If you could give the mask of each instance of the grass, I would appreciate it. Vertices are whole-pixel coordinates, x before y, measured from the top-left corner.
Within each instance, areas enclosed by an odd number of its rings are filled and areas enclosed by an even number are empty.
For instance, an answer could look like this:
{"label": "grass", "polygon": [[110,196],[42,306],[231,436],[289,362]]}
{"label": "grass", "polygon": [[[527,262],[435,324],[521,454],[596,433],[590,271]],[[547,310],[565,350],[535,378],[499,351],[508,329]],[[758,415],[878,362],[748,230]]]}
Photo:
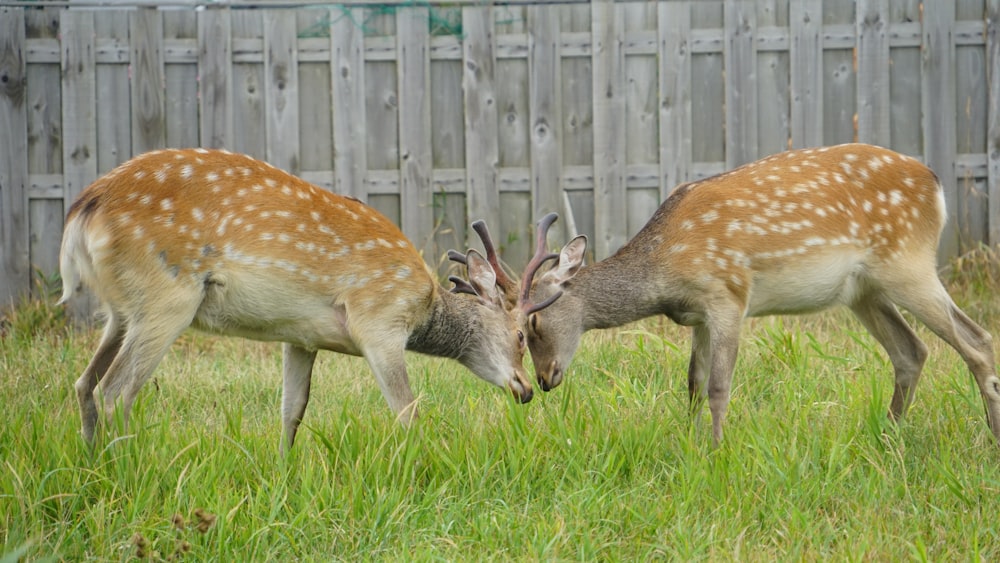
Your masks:
{"label": "grass", "polygon": [[[279,457],[280,347],[188,333],[174,346],[140,396],[127,433],[118,419],[91,450],[81,439],[73,384],[96,346],[97,332],[67,330],[61,313],[43,301],[25,303],[5,319],[0,344],[0,401],[5,415],[0,434],[0,560],[208,560],[622,560],[659,558],[677,560],[1000,560],[1000,452],[986,426],[978,392],[958,355],[920,328],[932,351],[913,408],[899,426],[884,417],[892,388],[891,368],[873,340],[843,311],[814,317],[751,320],[745,329],[724,444],[712,449],[707,412],[690,425],[686,397],[687,332],[667,321],[649,320],[623,329],[588,334],[563,386],[522,406],[452,363],[413,355],[408,361],[422,416],[410,432],[396,425],[362,359],[321,353],[303,429],[290,457]],[[1000,334],[1000,300],[993,275],[959,262],[947,278],[961,307],[995,334]]]}

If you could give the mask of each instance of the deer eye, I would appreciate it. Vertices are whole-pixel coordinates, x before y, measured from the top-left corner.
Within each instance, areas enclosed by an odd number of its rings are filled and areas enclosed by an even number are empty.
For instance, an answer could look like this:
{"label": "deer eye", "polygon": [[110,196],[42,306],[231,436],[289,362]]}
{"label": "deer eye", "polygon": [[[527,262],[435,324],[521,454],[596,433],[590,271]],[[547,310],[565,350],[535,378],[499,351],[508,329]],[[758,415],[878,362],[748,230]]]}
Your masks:
{"label": "deer eye", "polygon": [[525,344],[525,338],[524,334],[521,330],[517,330],[517,335],[520,347],[524,348]]}

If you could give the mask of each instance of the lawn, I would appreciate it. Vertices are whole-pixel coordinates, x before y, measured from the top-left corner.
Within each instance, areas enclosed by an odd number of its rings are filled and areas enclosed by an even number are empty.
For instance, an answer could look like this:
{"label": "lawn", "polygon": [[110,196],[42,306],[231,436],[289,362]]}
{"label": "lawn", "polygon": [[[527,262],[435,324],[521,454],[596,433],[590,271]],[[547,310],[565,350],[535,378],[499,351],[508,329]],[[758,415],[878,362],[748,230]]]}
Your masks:
{"label": "lawn", "polygon": [[[757,319],[746,322],[723,445],[712,448],[707,408],[693,425],[687,413],[687,331],[655,318],[620,330],[588,333],[563,385],[522,406],[452,362],[411,355],[407,360],[422,416],[409,432],[395,423],[363,359],[320,353],[310,404],[296,444],[288,458],[280,457],[280,346],[187,333],[175,344],[139,397],[127,433],[118,419],[102,430],[93,449],[82,441],[73,383],[89,360],[99,333],[66,328],[57,309],[33,301],[8,316],[0,343],[0,541],[0,561],[33,560],[298,560],[818,560],[1000,560],[1000,451],[987,427],[976,385],[957,354],[922,328],[918,331],[931,350],[913,407],[900,425],[885,417],[892,390],[892,369],[874,340],[843,310],[812,317]],[[947,280],[960,307],[1000,337],[1000,302],[993,268],[956,261]]]}

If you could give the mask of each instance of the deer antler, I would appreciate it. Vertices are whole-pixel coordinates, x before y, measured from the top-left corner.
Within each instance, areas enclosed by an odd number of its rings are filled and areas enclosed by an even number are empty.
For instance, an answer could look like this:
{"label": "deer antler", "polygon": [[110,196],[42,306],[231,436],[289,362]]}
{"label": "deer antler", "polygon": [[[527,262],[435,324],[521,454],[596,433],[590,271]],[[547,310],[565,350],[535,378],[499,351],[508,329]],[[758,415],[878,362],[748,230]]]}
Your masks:
{"label": "deer antler", "polygon": [[562,295],[562,291],[558,292],[540,303],[534,304],[530,303],[530,292],[534,276],[537,271],[546,261],[558,259],[558,254],[548,252],[546,247],[548,230],[558,218],[557,213],[549,213],[538,222],[536,234],[536,249],[534,255],[526,267],[521,282],[521,291],[518,302],[519,306],[529,315],[547,307]]}

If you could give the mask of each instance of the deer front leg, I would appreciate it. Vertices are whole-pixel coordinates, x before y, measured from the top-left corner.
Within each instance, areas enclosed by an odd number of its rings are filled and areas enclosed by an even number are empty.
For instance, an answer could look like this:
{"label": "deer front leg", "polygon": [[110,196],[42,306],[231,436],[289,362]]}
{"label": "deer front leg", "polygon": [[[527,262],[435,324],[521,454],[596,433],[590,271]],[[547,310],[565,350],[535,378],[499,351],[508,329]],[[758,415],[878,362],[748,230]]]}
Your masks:
{"label": "deer front leg", "polygon": [[407,427],[416,416],[416,404],[409,384],[405,361],[405,336],[394,345],[388,344],[395,339],[388,338],[380,342],[378,346],[369,348],[363,348],[363,353],[373,372],[384,397],[400,423]]}
{"label": "deer front leg", "polygon": [[708,329],[710,335],[711,361],[711,368],[708,384],[708,400],[712,418],[713,443],[716,447],[721,443],[723,435],[723,426],[730,397],[731,385],[732,378],[738,352],[741,315],[735,314],[731,314],[710,319]]}
{"label": "deer front leg", "polygon": [[689,413],[693,420],[698,415],[707,396],[707,387],[706,383],[711,365],[711,346],[710,333],[706,325],[697,325],[692,328],[692,346],[688,372],[689,408]]}
{"label": "deer front leg", "polygon": [[317,351],[311,351],[285,342],[283,346],[283,375],[282,418],[284,434],[281,450],[283,455],[287,454],[293,445],[297,429],[303,417],[309,398],[312,372]]}

